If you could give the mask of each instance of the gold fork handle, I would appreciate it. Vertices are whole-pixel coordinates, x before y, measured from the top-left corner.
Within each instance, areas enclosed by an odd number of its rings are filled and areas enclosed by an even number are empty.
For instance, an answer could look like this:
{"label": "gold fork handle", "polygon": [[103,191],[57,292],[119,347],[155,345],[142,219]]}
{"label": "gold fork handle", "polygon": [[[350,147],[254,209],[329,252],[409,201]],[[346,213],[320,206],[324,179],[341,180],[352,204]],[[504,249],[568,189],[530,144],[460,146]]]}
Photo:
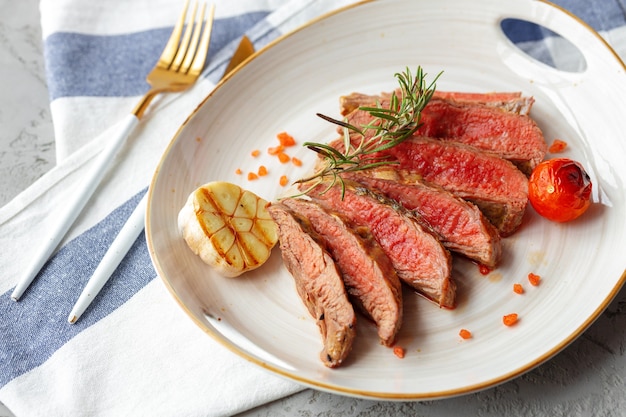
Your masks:
{"label": "gold fork handle", "polygon": [[152,100],[156,95],[160,93],[160,90],[155,89],[151,89],[141,98],[139,102],[132,111],[132,114],[136,116],[139,119],[141,119]]}

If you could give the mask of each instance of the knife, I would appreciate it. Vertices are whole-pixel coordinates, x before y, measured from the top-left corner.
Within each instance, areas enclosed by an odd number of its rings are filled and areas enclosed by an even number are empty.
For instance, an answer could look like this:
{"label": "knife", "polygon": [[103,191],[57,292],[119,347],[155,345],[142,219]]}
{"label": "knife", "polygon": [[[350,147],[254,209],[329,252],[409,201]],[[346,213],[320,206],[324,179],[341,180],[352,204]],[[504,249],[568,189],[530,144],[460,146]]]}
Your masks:
{"label": "knife", "polygon": [[[122,228],[84,288],[70,313],[68,317],[69,323],[74,324],[86,310],[117,268],[136,240],[145,226],[145,217],[147,206],[147,192],[138,204],[129,218]],[[254,53],[254,46],[247,36],[244,35],[241,40],[226,69],[222,77],[222,79],[241,63]]]}

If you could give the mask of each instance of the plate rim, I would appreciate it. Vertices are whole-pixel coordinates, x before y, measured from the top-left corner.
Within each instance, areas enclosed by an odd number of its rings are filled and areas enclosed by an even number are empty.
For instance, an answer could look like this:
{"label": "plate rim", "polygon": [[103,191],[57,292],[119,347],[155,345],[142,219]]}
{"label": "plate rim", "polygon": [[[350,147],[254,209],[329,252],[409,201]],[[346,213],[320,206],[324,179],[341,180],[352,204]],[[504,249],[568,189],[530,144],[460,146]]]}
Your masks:
{"label": "plate rim", "polygon": [[[178,304],[197,326],[219,343],[240,357],[274,374],[309,387],[332,393],[364,398],[390,401],[429,400],[447,398],[472,393],[493,387],[518,377],[545,363],[577,339],[592,325],[615,298],[626,283],[626,268],[611,290],[589,316],[571,333],[550,350],[513,370],[494,378],[458,388],[420,393],[397,393],[355,389],[310,379],[269,364],[244,350],[218,332],[214,332],[205,325],[183,301],[169,281],[157,255],[152,231],[150,227],[151,213],[150,207],[153,200],[154,188],[164,161],[186,127],[204,105],[237,73],[261,55],[297,33],[330,17],[375,1],[377,0],[362,0],[320,15],[295,29],[278,37],[262,47],[217,83],[215,87],[187,117],[177,130],[168,144],[159,161],[148,190],[148,204],[146,216],[146,239],[150,257],[160,279]],[[566,9],[547,0],[532,0],[548,5],[572,18],[602,43],[626,72],[626,65],[617,53],[599,33],[579,17]]]}

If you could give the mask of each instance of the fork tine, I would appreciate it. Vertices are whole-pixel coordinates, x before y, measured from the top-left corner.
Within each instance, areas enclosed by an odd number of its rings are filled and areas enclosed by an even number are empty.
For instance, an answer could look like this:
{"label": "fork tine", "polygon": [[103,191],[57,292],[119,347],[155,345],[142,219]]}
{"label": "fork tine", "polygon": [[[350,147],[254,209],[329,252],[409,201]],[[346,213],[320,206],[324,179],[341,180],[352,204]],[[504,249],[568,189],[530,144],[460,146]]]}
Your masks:
{"label": "fork tine", "polygon": [[199,17],[195,21],[194,25],[193,34],[189,43],[188,49],[186,52],[185,57],[180,68],[180,71],[186,73],[188,70],[191,64],[196,52],[203,24],[206,8],[206,3],[203,2]]}
{"label": "fork tine", "polygon": [[157,66],[165,69],[169,68],[173,60],[178,49],[178,46],[184,25],[189,4],[189,0],[186,0],[183,9],[166,45],[158,61]]}
{"label": "fork tine", "polygon": [[194,58],[190,68],[187,74],[194,75],[199,75],[202,71],[204,67],[209,47],[215,11],[215,7],[213,3],[210,9],[208,18],[207,17],[203,33]]}
{"label": "fork tine", "polygon": [[170,68],[175,71],[179,69],[187,52],[192,33],[194,26],[193,22],[197,11],[198,5],[197,1],[195,1],[192,10],[190,23],[187,23],[184,33],[179,45],[178,50]]}

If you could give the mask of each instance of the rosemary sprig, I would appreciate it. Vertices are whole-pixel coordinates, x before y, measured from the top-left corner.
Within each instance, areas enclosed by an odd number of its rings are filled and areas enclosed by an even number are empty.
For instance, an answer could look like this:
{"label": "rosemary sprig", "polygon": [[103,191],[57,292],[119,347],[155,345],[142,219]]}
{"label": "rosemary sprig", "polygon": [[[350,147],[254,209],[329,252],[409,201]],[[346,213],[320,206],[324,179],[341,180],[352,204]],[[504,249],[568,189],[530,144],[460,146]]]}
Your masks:
{"label": "rosemary sprig", "polygon": [[381,103],[377,102],[375,107],[362,106],[358,109],[368,112],[372,116],[372,120],[366,125],[359,127],[349,123],[345,120],[341,121],[318,113],[319,117],[343,128],[343,151],[326,144],[305,141],[303,145],[321,155],[326,162],[311,176],[300,180],[295,183],[308,183],[313,181],[312,185],[303,193],[305,194],[330,178],[328,190],[339,181],[342,188],[342,199],[345,193],[345,184],[341,176],[342,173],[361,171],[385,165],[397,163],[387,157],[379,157],[374,155],[397,145],[413,135],[421,125],[421,112],[433,96],[440,73],[435,78],[430,84],[426,84],[426,75],[421,67],[418,67],[414,76],[408,67],[404,72],[394,74],[400,86],[398,95],[395,90],[391,96],[389,106],[384,108]]}

